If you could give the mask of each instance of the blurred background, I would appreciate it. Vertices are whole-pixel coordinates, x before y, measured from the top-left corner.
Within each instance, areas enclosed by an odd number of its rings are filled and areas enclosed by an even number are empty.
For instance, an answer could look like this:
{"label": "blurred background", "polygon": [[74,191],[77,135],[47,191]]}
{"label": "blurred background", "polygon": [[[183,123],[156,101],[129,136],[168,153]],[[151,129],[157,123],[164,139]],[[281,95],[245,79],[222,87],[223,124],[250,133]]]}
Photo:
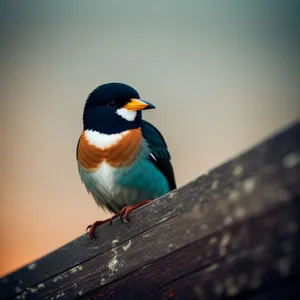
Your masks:
{"label": "blurred background", "polygon": [[112,81],[124,82],[135,87],[143,98],[155,104],[157,109],[144,113],[144,118],[152,122],[162,131],[169,145],[179,187],[180,186],[260,141],[300,117],[299,30],[300,1],[255,0],[251,1],[179,1],[132,1],[16,1],[1,1],[0,14],[1,34],[0,61],[1,65],[0,102],[1,141],[0,146],[0,276],[44,255],[84,233],[87,225],[96,220],[107,217],[86,191],[78,176],[75,155],[77,141],[82,129],[82,109],[88,94],[98,85]]}

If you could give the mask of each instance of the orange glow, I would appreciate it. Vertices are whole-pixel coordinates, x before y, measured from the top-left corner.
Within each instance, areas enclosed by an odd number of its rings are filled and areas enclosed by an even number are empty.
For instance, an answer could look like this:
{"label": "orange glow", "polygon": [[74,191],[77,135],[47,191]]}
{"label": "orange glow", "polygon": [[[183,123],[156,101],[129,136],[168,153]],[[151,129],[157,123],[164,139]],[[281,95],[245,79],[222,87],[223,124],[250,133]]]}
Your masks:
{"label": "orange glow", "polygon": [[136,1],[133,6],[124,1],[96,1],[91,6],[80,0],[75,6],[71,1],[35,1],[33,5],[26,1],[18,1],[18,6],[12,1],[3,1],[1,19],[3,30],[1,37],[0,110],[0,276],[5,274],[48,253],[82,234],[87,226],[95,221],[108,218],[109,214],[102,211],[87,192],[78,175],[75,149],[82,130],[82,115],[84,104],[90,92],[99,85],[108,82],[124,82],[137,89],[140,97],[156,104],[156,110],[143,110],[143,118],[152,123],[159,129],[165,138],[169,148],[178,186],[184,184],[251,146],[275,131],[288,124],[300,116],[298,18],[293,4],[282,1],[277,5],[263,5],[264,1],[236,1],[232,7],[227,3],[217,5],[210,1],[172,1],[172,6],[163,1]]}

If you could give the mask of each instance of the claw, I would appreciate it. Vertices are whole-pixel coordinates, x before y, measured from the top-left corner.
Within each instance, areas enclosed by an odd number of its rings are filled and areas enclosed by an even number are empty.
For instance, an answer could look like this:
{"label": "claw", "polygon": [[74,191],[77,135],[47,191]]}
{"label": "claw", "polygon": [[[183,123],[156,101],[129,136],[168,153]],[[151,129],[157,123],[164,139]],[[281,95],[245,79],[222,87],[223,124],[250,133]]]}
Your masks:
{"label": "claw", "polygon": [[129,216],[130,212],[134,210],[131,206],[129,208],[128,206],[122,215],[122,220],[123,224],[125,219],[126,221],[129,222],[130,222]]}
{"label": "claw", "polygon": [[123,213],[120,217],[121,222],[124,223],[124,217],[123,219],[124,214]]}
{"label": "claw", "polygon": [[118,217],[120,213],[116,214],[115,215],[111,217],[109,223],[110,221],[110,225],[112,225],[112,221]]}
{"label": "claw", "polygon": [[107,220],[100,221],[96,221],[91,225],[87,226],[86,231],[89,230],[88,235],[89,233],[89,237],[93,240],[95,240],[94,236],[94,232],[96,228],[97,227],[110,221],[110,219],[105,219]]}
{"label": "claw", "polygon": [[108,222],[112,225],[112,221],[118,217],[120,217],[121,222],[124,223],[124,219],[125,220],[128,222],[130,222],[129,215],[132,211],[139,207],[144,205],[152,201],[153,200],[145,200],[147,201],[143,201],[134,205],[128,206],[123,207],[120,211],[120,212],[114,215],[110,218],[102,221],[97,221],[92,224],[87,226],[86,231],[90,230],[89,231],[88,233],[91,240],[95,240],[94,236],[94,232],[96,228],[97,227]]}
{"label": "claw", "polygon": [[125,220],[128,222],[130,222],[129,215],[130,211],[128,211],[125,215]]}

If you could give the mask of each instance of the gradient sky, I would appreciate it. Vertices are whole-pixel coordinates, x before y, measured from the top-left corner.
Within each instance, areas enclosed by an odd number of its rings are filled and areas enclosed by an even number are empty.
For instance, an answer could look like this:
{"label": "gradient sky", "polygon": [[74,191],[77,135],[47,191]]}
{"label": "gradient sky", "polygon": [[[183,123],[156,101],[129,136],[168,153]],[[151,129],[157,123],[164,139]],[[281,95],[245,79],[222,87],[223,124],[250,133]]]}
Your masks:
{"label": "gradient sky", "polygon": [[144,118],[152,122],[162,131],[169,145],[178,185],[182,185],[258,142],[300,116],[299,83],[299,1],[159,1],[30,1],[13,1],[0,1],[1,38],[0,57],[1,69],[0,92],[1,152],[0,171],[0,276],[51,251],[84,233],[87,225],[96,220],[107,216],[87,193],[78,176],[75,155],[76,144],[82,129],[82,109],[88,93],[98,85],[112,81],[120,81],[131,85],[139,91],[141,97],[155,104],[157,109],[144,113]]}

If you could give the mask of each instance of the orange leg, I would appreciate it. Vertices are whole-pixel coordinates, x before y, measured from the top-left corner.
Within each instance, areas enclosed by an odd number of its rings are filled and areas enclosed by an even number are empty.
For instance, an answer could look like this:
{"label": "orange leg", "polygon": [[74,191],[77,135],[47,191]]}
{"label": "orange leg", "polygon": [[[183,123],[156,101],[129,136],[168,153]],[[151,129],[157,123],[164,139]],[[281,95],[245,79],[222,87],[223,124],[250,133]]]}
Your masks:
{"label": "orange leg", "polygon": [[104,224],[108,222],[112,225],[112,221],[118,217],[120,217],[120,218],[123,223],[125,218],[128,222],[130,222],[129,218],[129,214],[134,210],[152,201],[153,200],[145,200],[133,205],[126,206],[121,209],[120,212],[114,215],[110,218],[105,220],[100,221],[96,221],[91,225],[88,226],[86,230],[89,230],[89,235],[91,239],[95,239],[94,236],[94,232],[96,228],[97,227]]}

